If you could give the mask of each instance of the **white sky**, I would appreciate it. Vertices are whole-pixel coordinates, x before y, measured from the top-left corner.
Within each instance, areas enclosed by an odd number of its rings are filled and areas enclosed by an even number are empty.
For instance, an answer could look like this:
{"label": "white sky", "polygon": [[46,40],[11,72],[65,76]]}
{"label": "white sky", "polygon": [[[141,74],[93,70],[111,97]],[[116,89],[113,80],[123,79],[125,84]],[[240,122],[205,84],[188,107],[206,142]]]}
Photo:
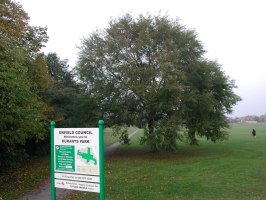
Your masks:
{"label": "white sky", "polygon": [[188,28],[195,29],[198,34],[198,39],[203,42],[205,48],[208,52],[206,58],[217,60],[221,65],[226,74],[236,81],[238,87],[235,91],[243,100],[236,105],[232,116],[257,115],[266,114],[266,49],[266,1],[262,0],[133,0],[44,0],[17,0],[22,4],[24,9],[30,16],[32,25],[47,26],[50,39],[44,52],[56,52],[61,59],[68,59],[70,66],[74,66],[77,58],[78,48],[81,38],[86,37],[97,28],[106,28],[111,17],[116,18],[128,12],[136,15],[141,13],[145,14],[148,12],[152,14],[158,14],[160,10],[162,14],[168,13],[170,17],[174,18],[178,17],[181,23]]}

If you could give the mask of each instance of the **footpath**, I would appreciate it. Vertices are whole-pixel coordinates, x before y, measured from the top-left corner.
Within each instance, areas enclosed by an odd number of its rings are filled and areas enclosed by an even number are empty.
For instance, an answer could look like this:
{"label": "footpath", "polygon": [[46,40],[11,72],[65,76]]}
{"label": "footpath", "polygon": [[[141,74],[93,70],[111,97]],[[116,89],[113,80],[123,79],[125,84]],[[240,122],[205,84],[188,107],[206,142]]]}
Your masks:
{"label": "footpath", "polygon": [[[49,179],[41,186],[39,188],[35,189],[22,197],[17,200],[47,200],[51,199],[51,186],[50,179]],[[121,144],[120,142],[116,142],[109,146],[104,148],[105,158],[106,158],[112,154]],[[73,192],[73,190],[69,190],[58,188],[56,190],[56,196],[57,200],[61,200],[66,196],[72,192]],[[130,138],[138,132],[140,130],[137,130],[135,131],[129,135],[129,139]]]}

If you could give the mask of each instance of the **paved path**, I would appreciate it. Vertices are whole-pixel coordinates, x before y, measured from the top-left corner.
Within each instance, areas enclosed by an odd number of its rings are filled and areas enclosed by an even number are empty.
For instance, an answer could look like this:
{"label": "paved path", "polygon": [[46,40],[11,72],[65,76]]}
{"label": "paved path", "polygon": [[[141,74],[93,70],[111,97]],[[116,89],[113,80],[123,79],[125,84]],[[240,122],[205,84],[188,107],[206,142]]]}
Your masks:
{"label": "paved path", "polygon": [[[105,151],[105,156],[107,156],[107,157],[112,154],[115,149],[120,145],[122,144],[119,142],[115,142],[117,143],[114,143],[111,145],[105,148],[104,153]],[[128,136],[130,138],[134,136],[139,130],[136,130]]]}
{"label": "paved path", "polygon": [[[49,179],[39,188],[34,190],[22,197],[17,200],[47,200],[51,199],[51,188],[50,179]],[[72,192],[72,190],[68,190],[57,188],[56,190],[56,194],[57,200],[63,199],[66,195]],[[105,148],[104,153],[105,151],[105,156],[107,156],[107,157],[113,153],[117,147],[122,143],[119,142],[117,142]],[[129,139],[130,138],[140,130],[137,130],[135,131],[129,135]]]}

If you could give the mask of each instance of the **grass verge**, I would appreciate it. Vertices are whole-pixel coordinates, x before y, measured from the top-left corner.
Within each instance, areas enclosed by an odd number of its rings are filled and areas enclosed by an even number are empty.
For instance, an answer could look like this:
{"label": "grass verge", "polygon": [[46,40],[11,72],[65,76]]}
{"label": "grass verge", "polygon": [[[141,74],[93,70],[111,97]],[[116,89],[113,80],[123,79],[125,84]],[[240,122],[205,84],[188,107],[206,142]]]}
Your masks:
{"label": "grass verge", "polygon": [[49,156],[44,156],[46,157],[36,157],[29,159],[18,168],[6,170],[6,171],[0,174],[0,197],[1,197],[5,200],[13,200],[18,198],[24,194],[41,185],[45,179],[46,180],[50,175],[50,160]]}
{"label": "grass verge", "polygon": [[[266,147],[265,143],[266,139],[266,124],[233,124],[230,130],[230,137],[228,141],[220,142],[215,144],[207,141],[201,141],[199,146],[189,146],[185,144],[179,144],[179,148],[177,152],[173,153],[151,153],[146,149],[138,145],[138,142],[132,142],[132,146],[121,146],[115,153],[106,160],[105,171],[105,188],[107,200],[136,200],[163,200],[165,199],[174,200],[257,200],[266,199],[266,194],[265,190],[266,184]],[[65,200],[99,199],[98,194],[81,192],[75,192]],[[253,127],[257,132],[257,138],[253,139],[250,134]]]}

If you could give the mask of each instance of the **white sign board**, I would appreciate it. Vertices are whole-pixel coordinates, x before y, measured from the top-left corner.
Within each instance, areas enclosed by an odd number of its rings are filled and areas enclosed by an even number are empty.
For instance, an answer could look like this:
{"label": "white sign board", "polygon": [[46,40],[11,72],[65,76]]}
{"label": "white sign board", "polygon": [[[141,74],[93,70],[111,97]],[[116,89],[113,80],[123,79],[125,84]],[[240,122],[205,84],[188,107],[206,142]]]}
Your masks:
{"label": "white sign board", "polygon": [[54,128],[54,161],[55,183],[55,187],[68,189],[79,190],[94,192],[99,192],[99,178],[100,174],[99,163],[99,128]]}
{"label": "white sign board", "polygon": [[94,192],[99,193],[100,191],[100,184],[84,182],[80,182],[74,181],[65,180],[55,179],[55,187],[58,188],[68,189],[75,190],[91,192]]}

